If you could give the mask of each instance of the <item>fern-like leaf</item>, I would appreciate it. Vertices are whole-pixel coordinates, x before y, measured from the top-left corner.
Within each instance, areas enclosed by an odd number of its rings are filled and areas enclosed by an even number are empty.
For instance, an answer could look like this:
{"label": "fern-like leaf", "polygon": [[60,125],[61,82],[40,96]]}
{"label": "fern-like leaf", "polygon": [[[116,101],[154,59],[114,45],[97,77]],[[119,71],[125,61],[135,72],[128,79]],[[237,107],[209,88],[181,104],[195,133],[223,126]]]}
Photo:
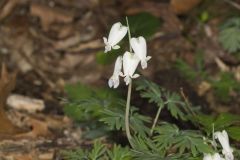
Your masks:
{"label": "fern-like leaf", "polygon": [[219,39],[224,48],[231,53],[234,52],[238,51],[240,48],[240,18],[234,18],[229,20],[223,25],[223,26],[220,33]]}
{"label": "fern-like leaf", "polygon": [[157,144],[159,148],[166,151],[166,150],[170,150],[173,148],[178,149],[179,153],[182,154],[186,152],[186,151],[190,151],[194,157],[195,157],[200,154],[213,152],[212,151],[212,148],[206,144],[204,140],[203,139],[203,135],[194,131],[187,131],[189,130],[184,131],[180,131],[176,125],[166,124],[156,128],[156,135],[154,138],[155,143]]}

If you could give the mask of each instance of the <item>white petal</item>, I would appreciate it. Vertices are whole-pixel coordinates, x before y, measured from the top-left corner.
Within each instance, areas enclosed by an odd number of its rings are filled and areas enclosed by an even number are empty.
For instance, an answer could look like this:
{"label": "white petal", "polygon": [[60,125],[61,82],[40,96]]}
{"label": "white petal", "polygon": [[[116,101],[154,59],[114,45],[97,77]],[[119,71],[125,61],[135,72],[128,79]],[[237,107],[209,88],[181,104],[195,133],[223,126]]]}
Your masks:
{"label": "white petal", "polygon": [[103,40],[105,45],[105,49],[104,53],[106,53],[110,51],[111,51],[111,46],[108,44],[107,39],[106,37],[103,37]]}
{"label": "white petal", "polygon": [[110,51],[111,51],[111,46],[107,45],[106,44],[104,53],[106,53]]}
{"label": "white petal", "polygon": [[132,77],[139,63],[139,59],[135,56],[129,52],[125,52],[123,56],[123,67],[124,75],[127,76]]}
{"label": "white petal", "polygon": [[107,45],[107,38],[105,37],[103,37],[104,44]]}
{"label": "white petal", "polygon": [[203,160],[212,160],[212,158],[211,154],[205,154],[203,158]]}
{"label": "white petal", "polygon": [[126,34],[128,29],[126,28],[128,27],[124,26],[119,22],[118,22],[114,24],[111,29],[109,35],[108,39],[108,43],[112,46],[114,46],[122,40]]}
{"label": "white petal", "polygon": [[109,87],[111,88],[115,85],[114,84],[112,77],[111,77],[108,82]]}
{"label": "white petal", "polygon": [[212,155],[210,154],[205,154],[203,160],[226,160],[222,158],[219,153],[216,153]]}
{"label": "white petal", "polygon": [[220,157],[219,153],[215,153],[212,157],[213,160],[222,160],[221,155]]}
{"label": "white petal", "polygon": [[145,49],[147,49],[146,46],[146,40],[141,36],[137,38],[131,38],[130,42],[131,46],[133,49],[135,53],[139,58],[141,60],[146,59],[147,50]]}
{"label": "white petal", "polygon": [[221,132],[216,132],[214,133],[214,137],[217,138],[221,145],[223,149],[222,152],[224,155],[226,160],[233,160],[234,158],[233,154],[232,153],[233,151],[231,147],[230,147],[228,135],[226,131],[224,130]]}
{"label": "white petal", "polygon": [[234,160],[234,157],[232,152],[229,152],[224,154],[225,158],[225,160]]}
{"label": "white petal", "polygon": [[147,61],[145,60],[141,60],[141,65],[142,69],[146,69],[147,67]]}
{"label": "white petal", "polygon": [[114,73],[112,74],[119,76],[121,72],[122,66],[122,56],[118,56],[118,58],[116,60],[114,68]]}
{"label": "white petal", "polygon": [[131,81],[131,78],[128,76],[127,75],[124,79],[124,80],[127,86]]}
{"label": "white petal", "polygon": [[131,77],[134,79],[135,78],[137,78],[141,75],[137,74],[135,74]]}
{"label": "white petal", "polygon": [[221,132],[217,132],[214,134],[216,139],[217,137],[219,141],[222,146],[223,149],[228,152],[228,151],[232,151],[231,150],[229,143],[229,139],[226,131],[225,130]]}
{"label": "white petal", "polygon": [[151,56],[147,56],[146,59],[148,62],[152,57]]}
{"label": "white petal", "polygon": [[144,69],[147,68],[147,61],[152,57],[148,56],[146,58],[147,52],[146,39],[145,41],[144,37],[141,36],[137,38],[132,38],[130,41],[131,47],[133,48],[134,52],[139,59],[140,59],[142,68]]}
{"label": "white petal", "polygon": [[109,87],[111,88],[114,87],[112,88],[117,88],[119,85],[119,75],[121,74],[122,64],[122,56],[118,56],[118,58],[117,58],[115,63],[113,75],[111,77],[108,82]]}
{"label": "white petal", "polygon": [[114,87],[112,88],[117,88],[119,85],[119,77],[114,75],[109,79],[108,84],[110,88]]}
{"label": "white petal", "polygon": [[121,47],[118,45],[116,45],[111,48],[115,49],[119,49]]}

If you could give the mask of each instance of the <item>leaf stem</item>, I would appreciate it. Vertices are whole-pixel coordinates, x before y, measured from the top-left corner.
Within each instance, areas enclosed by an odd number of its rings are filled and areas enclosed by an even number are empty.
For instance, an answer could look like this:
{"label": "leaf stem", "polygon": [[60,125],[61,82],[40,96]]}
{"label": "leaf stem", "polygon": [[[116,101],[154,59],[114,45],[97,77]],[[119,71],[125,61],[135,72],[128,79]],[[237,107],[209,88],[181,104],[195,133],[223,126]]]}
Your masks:
{"label": "leaf stem", "polygon": [[159,118],[161,111],[162,107],[161,105],[158,109],[157,113],[154,120],[153,124],[150,131],[150,136],[152,136],[153,132],[154,129],[156,125]]}

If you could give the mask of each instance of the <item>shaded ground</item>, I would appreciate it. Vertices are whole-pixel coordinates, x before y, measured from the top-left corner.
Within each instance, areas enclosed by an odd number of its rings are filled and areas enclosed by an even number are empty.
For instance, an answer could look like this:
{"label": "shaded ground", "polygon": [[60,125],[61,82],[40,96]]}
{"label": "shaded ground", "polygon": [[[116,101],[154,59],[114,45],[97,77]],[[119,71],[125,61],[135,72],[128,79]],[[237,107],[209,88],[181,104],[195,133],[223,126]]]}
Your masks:
{"label": "shaded ground", "polygon": [[[147,11],[161,19],[163,23],[148,43],[149,54],[153,57],[148,70],[141,72],[147,77],[167,88],[178,92],[181,87],[194,105],[202,105],[206,111],[220,112],[229,111],[236,113],[240,113],[239,93],[231,93],[232,101],[228,103],[220,103],[211,89],[201,91],[202,78],[193,83],[185,79],[174,66],[176,59],[181,58],[194,67],[196,63],[195,55],[200,52],[204,58],[204,63],[206,72],[217,75],[219,71],[223,70],[221,63],[227,66],[235,75],[239,73],[239,67],[240,61],[222,49],[218,41],[219,25],[229,15],[225,13],[240,11],[228,3],[215,1],[210,3],[205,1],[194,8],[198,1],[187,1],[185,8],[181,9],[181,5],[174,1],[145,1],[137,2],[133,0],[123,1],[94,1],[74,0],[70,1],[64,0],[53,1],[21,0],[6,0],[0,2],[0,57],[1,63],[5,63],[10,72],[17,71],[16,86],[13,93],[40,99],[44,102],[45,106],[44,110],[32,113],[7,108],[7,114],[14,123],[23,129],[22,133],[13,133],[9,136],[2,136],[0,143],[0,158],[31,159],[51,159],[59,157],[59,150],[76,147],[81,144],[89,144],[81,139],[81,129],[73,124],[71,120],[63,115],[61,98],[65,97],[64,90],[65,84],[80,82],[86,84],[98,86],[107,86],[107,80],[112,73],[111,65],[102,66],[96,63],[96,52],[103,50],[104,46],[102,39],[112,23],[118,21],[125,15],[130,15]],[[213,16],[206,22],[201,22],[198,17],[205,9]]]}

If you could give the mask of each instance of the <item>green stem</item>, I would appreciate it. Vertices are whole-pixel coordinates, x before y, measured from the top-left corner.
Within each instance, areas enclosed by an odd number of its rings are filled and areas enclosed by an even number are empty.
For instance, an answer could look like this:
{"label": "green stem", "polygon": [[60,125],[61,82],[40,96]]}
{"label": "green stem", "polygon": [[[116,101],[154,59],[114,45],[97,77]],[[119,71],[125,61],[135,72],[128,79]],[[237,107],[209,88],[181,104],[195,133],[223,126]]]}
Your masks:
{"label": "green stem", "polygon": [[[132,86],[132,82],[131,80],[128,86],[127,102],[126,104],[125,119],[125,126],[127,138],[131,146],[133,147],[132,140],[132,138],[130,130],[129,118],[130,114],[129,116],[130,110],[130,106],[131,94]],[[126,19],[128,30],[129,46],[130,52],[132,52],[132,50],[130,42],[131,36],[130,29],[128,21],[128,20],[127,16]]]}
{"label": "green stem", "polygon": [[132,138],[130,130],[129,120],[130,106],[131,94],[132,86],[132,82],[130,82],[128,88],[127,101],[126,105],[125,118],[125,122],[126,134],[129,142],[132,147],[131,138],[132,140]]}
{"label": "green stem", "polygon": [[150,136],[152,136],[153,132],[154,129],[156,125],[160,115],[162,107],[159,107],[156,115],[152,126],[150,132]]}
{"label": "green stem", "polygon": [[131,54],[132,52],[132,50],[130,42],[131,38],[131,34],[129,25],[128,18],[126,16],[126,21],[128,29],[128,33],[129,43],[129,48]]}

